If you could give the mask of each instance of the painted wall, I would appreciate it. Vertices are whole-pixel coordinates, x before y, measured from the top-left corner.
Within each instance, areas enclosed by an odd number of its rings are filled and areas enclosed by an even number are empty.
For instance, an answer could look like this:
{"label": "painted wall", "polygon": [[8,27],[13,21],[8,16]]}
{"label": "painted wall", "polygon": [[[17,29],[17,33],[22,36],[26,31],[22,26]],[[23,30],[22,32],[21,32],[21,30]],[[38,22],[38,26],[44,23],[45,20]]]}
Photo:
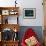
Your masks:
{"label": "painted wall", "polygon": [[[18,4],[16,5],[20,7],[19,12],[19,16],[20,14],[19,18],[19,22],[20,26],[43,26],[44,22],[43,24],[43,9],[42,2],[44,1],[40,0],[17,0],[17,2]],[[36,8],[36,19],[24,19],[24,18],[23,15],[24,17],[23,12],[23,8]],[[0,6],[4,7],[5,5],[5,7],[9,6],[7,7],[11,6],[15,6],[15,5],[14,1],[16,0],[8,0],[10,1],[6,0],[0,0]]]}
{"label": "painted wall", "polygon": [[[23,13],[21,13],[20,20],[21,25],[26,26],[43,26],[43,11],[42,0],[25,0],[24,4],[23,2],[23,7],[20,9],[27,8],[36,8],[36,19],[24,19],[23,17]],[[22,10],[21,10],[22,12],[24,11]],[[21,18],[21,16],[22,16],[22,17]]]}

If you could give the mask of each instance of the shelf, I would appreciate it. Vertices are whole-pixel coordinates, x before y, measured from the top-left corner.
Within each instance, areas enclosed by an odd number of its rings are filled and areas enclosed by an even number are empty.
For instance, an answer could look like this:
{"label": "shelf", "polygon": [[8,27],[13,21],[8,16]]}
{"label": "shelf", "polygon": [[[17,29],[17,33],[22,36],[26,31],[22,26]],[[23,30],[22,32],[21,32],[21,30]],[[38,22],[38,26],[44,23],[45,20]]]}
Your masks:
{"label": "shelf", "polygon": [[3,46],[18,46],[18,42],[16,40],[15,42],[13,41],[11,42],[2,42]]}
{"label": "shelf", "polygon": [[[0,35],[1,38],[0,38],[0,46],[18,46],[18,42],[20,41],[18,40],[18,31],[19,31],[18,16],[19,16],[19,7],[0,7],[0,22],[1,24],[0,24],[0,32],[1,32]],[[5,35],[7,35],[7,39]],[[5,31],[6,31],[6,34],[5,34]],[[15,41],[14,41],[15,38]],[[11,29],[9,30],[9,29]],[[10,39],[10,38],[12,38]],[[13,32],[12,31],[13,31]],[[8,33],[7,32],[8,32]],[[12,33],[11,33],[12,32]],[[5,35],[4,34],[5,34]],[[3,37],[4,36],[4,37]],[[15,37],[16,36],[16,37]],[[6,39],[5,38],[6,38]],[[7,41],[8,40],[8,41]]]}
{"label": "shelf", "polygon": [[5,15],[18,15],[18,11],[19,7],[0,7],[0,14]]}
{"label": "shelf", "polygon": [[[0,20],[1,21],[0,24],[18,24],[18,16],[19,16],[19,7],[0,7],[0,15],[1,17],[0,17]],[[8,17],[15,17],[12,19]],[[10,21],[12,21],[10,22]],[[16,17],[17,16],[17,17]],[[16,18],[16,19],[15,19]]]}
{"label": "shelf", "polygon": [[14,9],[18,9],[20,7],[0,7],[1,10],[11,9],[9,10]]}
{"label": "shelf", "polygon": [[14,40],[16,41],[9,40],[11,41],[2,41],[5,43],[13,43],[14,42],[15,43],[20,41],[18,40]]}
{"label": "shelf", "polygon": [[19,30],[19,25],[17,24],[0,24],[1,30],[1,31],[6,28],[12,29],[14,31],[15,28],[18,32]]}
{"label": "shelf", "polygon": [[2,16],[2,24],[18,24],[18,16],[10,15],[12,16]]}

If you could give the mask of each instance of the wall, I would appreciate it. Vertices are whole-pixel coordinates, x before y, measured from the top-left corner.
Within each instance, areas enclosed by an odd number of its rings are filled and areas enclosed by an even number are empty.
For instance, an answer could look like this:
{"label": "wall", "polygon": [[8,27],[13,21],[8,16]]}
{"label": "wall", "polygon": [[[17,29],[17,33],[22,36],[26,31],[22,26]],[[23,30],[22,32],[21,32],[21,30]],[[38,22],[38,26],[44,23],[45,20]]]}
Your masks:
{"label": "wall", "polygon": [[23,2],[23,7],[20,9],[27,8],[36,8],[36,19],[24,19],[23,17],[23,10],[21,10],[22,12],[20,15],[21,15],[20,18],[20,25],[25,26],[43,26],[43,11],[42,0],[25,0],[24,4]]}
{"label": "wall", "polygon": [[16,0],[0,0],[0,5],[1,7],[5,7],[14,6],[14,1]]}
{"label": "wall", "polygon": [[[17,0],[17,2],[18,4],[16,5],[20,7],[19,12],[20,12],[19,15],[20,13],[19,22],[20,26],[43,26],[44,22],[43,24],[43,8],[42,4],[43,0]],[[23,16],[23,8],[36,8],[36,19],[24,19]],[[5,5],[5,7],[9,6],[7,7],[11,6],[15,6],[15,5],[14,1],[16,0],[8,0],[10,1],[6,0],[0,0],[0,6],[4,7]]]}

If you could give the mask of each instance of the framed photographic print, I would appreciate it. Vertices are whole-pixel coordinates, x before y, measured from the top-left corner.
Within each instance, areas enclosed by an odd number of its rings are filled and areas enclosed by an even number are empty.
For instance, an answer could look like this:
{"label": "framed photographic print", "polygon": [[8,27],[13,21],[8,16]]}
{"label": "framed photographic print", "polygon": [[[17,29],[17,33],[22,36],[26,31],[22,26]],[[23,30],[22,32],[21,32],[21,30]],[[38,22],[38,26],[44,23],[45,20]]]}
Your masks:
{"label": "framed photographic print", "polygon": [[2,10],[2,15],[9,15],[9,10]]}
{"label": "framed photographic print", "polygon": [[24,11],[24,18],[28,18],[35,19],[36,17],[36,8],[25,8],[23,9]]}

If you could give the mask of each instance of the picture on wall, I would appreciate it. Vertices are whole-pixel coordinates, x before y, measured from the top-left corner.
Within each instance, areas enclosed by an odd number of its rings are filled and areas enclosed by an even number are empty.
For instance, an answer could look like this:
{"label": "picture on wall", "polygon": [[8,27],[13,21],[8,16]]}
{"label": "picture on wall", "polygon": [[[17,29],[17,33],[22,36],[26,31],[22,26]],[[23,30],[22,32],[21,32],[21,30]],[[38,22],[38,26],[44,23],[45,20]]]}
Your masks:
{"label": "picture on wall", "polygon": [[28,18],[35,19],[36,17],[36,8],[25,8],[23,9],[24,11],[24,18]]}

